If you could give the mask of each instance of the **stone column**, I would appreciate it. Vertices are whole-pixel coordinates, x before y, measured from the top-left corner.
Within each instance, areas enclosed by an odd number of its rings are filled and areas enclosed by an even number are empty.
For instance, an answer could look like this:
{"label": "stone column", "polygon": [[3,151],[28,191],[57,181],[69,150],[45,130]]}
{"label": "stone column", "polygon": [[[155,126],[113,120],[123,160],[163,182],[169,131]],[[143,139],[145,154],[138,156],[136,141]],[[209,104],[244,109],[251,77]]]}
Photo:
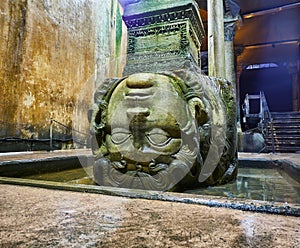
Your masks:
{"label": "stone column", "polygon": [[299,84],[299,69],[297,63],[290,63],[287,68],[288,72],[291,77],[292,83],[292,91],[293,97],[292,95],[293,103],[293,111],[299,111],[299,93],[300,89]]}
{"label": "stone column", "polygon": [[224,14],[223,7],[223,0],[207,0],[208,22],[208,72],[209,76],[212,76],[225,78],[225,67],[224,46],[224,25],[223,18]]}
{"label": "stone column", "polygon": [[234,47],[233,42],[235,34],[236,22],[237,18],[233,19],[234,18],[225,18],[224,21],[224,43],[225,69],[225,78],[236,85],[235,61],[234,51]]}
{"label": "stone column", "polygon": [[[243,131],[242,133],[241,116],[241,101],[245,100],[244,99],[240,99],[240,77],[242,73],[243,69],[243,65],[242,62],[237,59],[236,68],[236,93],[237,101],[236,99],[237,109],[237,123],[238,143],[238,151],[244,151],[244,144],[245,146]],[[235,56],[238,58],[242,53],[244,49],[243,47],[235,47]]]}
{"label": "stone column", "polygon": [[[241,100],[243,100],[244,99],[240,99],[240,77],[242,73],[243,67],[243,66],[242,62],[237,59],[236,72],[236,76],[235,80],[236,84],[236,88],[237,106],[237,125],[240,130],[241,130],[241,113],[240,108],[241,104]],[[244,49],[244,47],[237,46],[239,47],[235,47],[235,57],[237,57],[237,58],[243,53]]]}

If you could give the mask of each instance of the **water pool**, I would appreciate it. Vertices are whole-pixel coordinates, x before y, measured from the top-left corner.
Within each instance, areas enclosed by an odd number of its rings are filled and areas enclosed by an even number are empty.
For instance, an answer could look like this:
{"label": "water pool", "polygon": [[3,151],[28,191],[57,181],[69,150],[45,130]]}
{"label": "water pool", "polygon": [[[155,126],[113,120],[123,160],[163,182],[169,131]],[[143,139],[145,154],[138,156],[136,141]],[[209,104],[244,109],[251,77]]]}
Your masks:
{"label": "water pool", "polygon": [[[184,191],[187,193],[201,195],[222,196],[230,198],[239,198],[255,200],[272,201],[279,202],[300,203],[300,184],[281,169],[277,168],[263,168],[243,167],[239,169],[237,178],[234,182],[224,185],[205,188],[200,188]],[[75,184],[82,184],[95,185],[92,179],[87,174],[83,168],[76,168],[78,169],[64,170],[64,171],[41,174],[23,177],[27,179],[43,180],[48,181],[63,182]]]}

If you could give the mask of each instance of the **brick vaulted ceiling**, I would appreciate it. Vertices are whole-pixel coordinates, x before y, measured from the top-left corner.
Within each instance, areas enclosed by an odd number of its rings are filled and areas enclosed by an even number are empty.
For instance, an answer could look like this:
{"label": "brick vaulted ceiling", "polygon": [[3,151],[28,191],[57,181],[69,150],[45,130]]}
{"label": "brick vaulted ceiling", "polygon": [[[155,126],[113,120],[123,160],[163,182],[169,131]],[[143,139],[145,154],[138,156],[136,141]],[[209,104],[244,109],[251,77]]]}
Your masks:
{"label": "brick vaulted ceiling", "polygon": [[[287,63],[293,63],[299,59],[300,24],[300,1],[298,0],[242,0],[228,0],[240,8],[240,13],[242,20],[238,26],[234,42],[235,47],[240,47],[244,49],[243,55],[240,59],[243,64],[270,62]],[[205,26],[207,26],[207,14],[206,12],[207,0],[197,0],[198,3],[201,10],[201,15]],[[206,44],[204,44],[203,49],[206,50]],[[262,50],[264,51],[262,55]]]}
{"label": "brick vaulted ceiling", "polygon": [[[299,3],[299,0],[232,0],[232,2],[237,4],[240,8],[241,10],[241,14],[248,14],[252,12],[256,12],[264,10],[266,10],[279,7],[296,3]],[[207,0],[196,0],[201,9],[206,9],[207,5]]]}

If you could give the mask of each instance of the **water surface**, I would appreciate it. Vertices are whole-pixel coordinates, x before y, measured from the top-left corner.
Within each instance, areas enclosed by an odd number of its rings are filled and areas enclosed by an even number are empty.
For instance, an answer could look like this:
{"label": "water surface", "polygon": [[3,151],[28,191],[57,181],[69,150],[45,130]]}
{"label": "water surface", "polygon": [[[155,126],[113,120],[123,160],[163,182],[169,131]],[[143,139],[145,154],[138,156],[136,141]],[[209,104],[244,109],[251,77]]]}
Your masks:
{"label": "water surface", "polygon": [[[237,179],[234,182],[224,185],[205,188],[201,188],[185,191],[185,193],[190,193],[202,195],[222,196],[232,198],[240,198],[256,200],[271,201],[295,203],[300,203],[300,184],[283,171],[279,169],[251,168],[246,167],[244,168],[239,168]],[[59,172],[50,173],[28,176],[24,178],[50,181],[95,185],[92,179],[87,174],[83,168],[79,168],[77,169],[67,170]]]}
{"label": "water surface", "polygon": [[188,193],[206,195],[223,196],[231,198],[243,198],[256,200],[271,201],[285,202],[294,203],[300,203],[300,184],[289,176],[289,175],[282,170],[278,169],[254,168],[239,168],[237,179],[233,182],[225,185],[210,187],[206,188],[196,189],[185,191]]}

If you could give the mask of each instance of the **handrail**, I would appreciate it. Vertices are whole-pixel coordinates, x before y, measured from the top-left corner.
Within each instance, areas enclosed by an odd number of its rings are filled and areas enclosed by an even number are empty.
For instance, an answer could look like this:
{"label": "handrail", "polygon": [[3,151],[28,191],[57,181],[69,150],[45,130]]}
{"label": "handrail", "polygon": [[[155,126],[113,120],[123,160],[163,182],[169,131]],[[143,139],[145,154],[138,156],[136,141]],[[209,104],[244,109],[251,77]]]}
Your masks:
{"label": "handrail", "polygon": [[[53,123],[55,123],[67,129],[68,131],[69,129],[72,133],[74,132],[87,136],[88,134],[82,132],[74,129],[74,128],[66,126],[65,124],[60,123],[60,122],[55,120],[51,118],[50,119],[50,126],[49,130],[50,142],[50,150],[53,150]],[[73,135],[72,141],[74,141],[74,137]],[[81,144],[83,142],[77,142]]]}
{"label": "handrail", "polygon": [[[55,146],[56,147],[53,143],[54,142],[74,142],[78,144],[86,146],[87,145],[86,140],[87,139],[81,139],[79,136],[77,140],[72,134],[77,133],[84,136],[88,137],[88,134],[75,129],[64,124],[54,119],[50,118],[49,134],[49,138],[42,138],[44,139],[30,137],[26,138],[22,137],[18,135],[14,135],[10,136],[6,134],[4,137],[0,137],[0,142],[9,142],[13,141],[28,142],[32,143],[35,142],[48,143],[50,146],[50,150],[53,150]],[[71,134],[66,136],[66,135],[62,138],[55,138],[53,135],[53,125],[54,123],[65,128],[65,130],[71,131]],[[21,123],[5,122],[7,121],[0,120],[0,125],[10,126],[14,126],[15,130],[19,131],[21,129],[19,128],[24,128],[28,127],[29,124]],[[74,137],[69,137],[72,136]]]}
{"label": "handrail", "polygon": [[[260,91],[259,95],[252,95],[246,94],[242,108],[243,108],[244,116],[244,123],[246,122],[246,118],[249,117],[256,117],[260,118],[260,123],[259,121],[258,127],[262,133],[269,132],[268,123],[270,126],[271,135],[272,143],[272,152],[274,153],[275,150],[274,139],[273,120],[272,115],[269,109],[265,95],[263,91]],[[249,101],[255,99],[259,99],[260,101],[260,112],[257,114],[251,114],[250,109],[250,103]]]}
{"label": "handrail", "polygon": [[[272,146],[272,150],[273,154],[275,152],[274,137],[273,120],[271,113],[269,109],[265,95],[263,91],[260,92],[261,98],[261,109],[263,120],[262,118],[263,125],[267,130],[267,132],[269,132],[268,125],[267,121],[268,123],[269,121],[271,134]],[[265,113],[267,114],[267,118],[265,118]]]}
{"label": "handrail", "polygon": [[50,121],[51,122],[52,121],[66,128],[67,129],[73,131],[71,132],[76,132],[84,135],[88,135],[87,134],[72,128],[67,126],[64,124],[60,123],[60,122],[55,120],[51,118]]}

